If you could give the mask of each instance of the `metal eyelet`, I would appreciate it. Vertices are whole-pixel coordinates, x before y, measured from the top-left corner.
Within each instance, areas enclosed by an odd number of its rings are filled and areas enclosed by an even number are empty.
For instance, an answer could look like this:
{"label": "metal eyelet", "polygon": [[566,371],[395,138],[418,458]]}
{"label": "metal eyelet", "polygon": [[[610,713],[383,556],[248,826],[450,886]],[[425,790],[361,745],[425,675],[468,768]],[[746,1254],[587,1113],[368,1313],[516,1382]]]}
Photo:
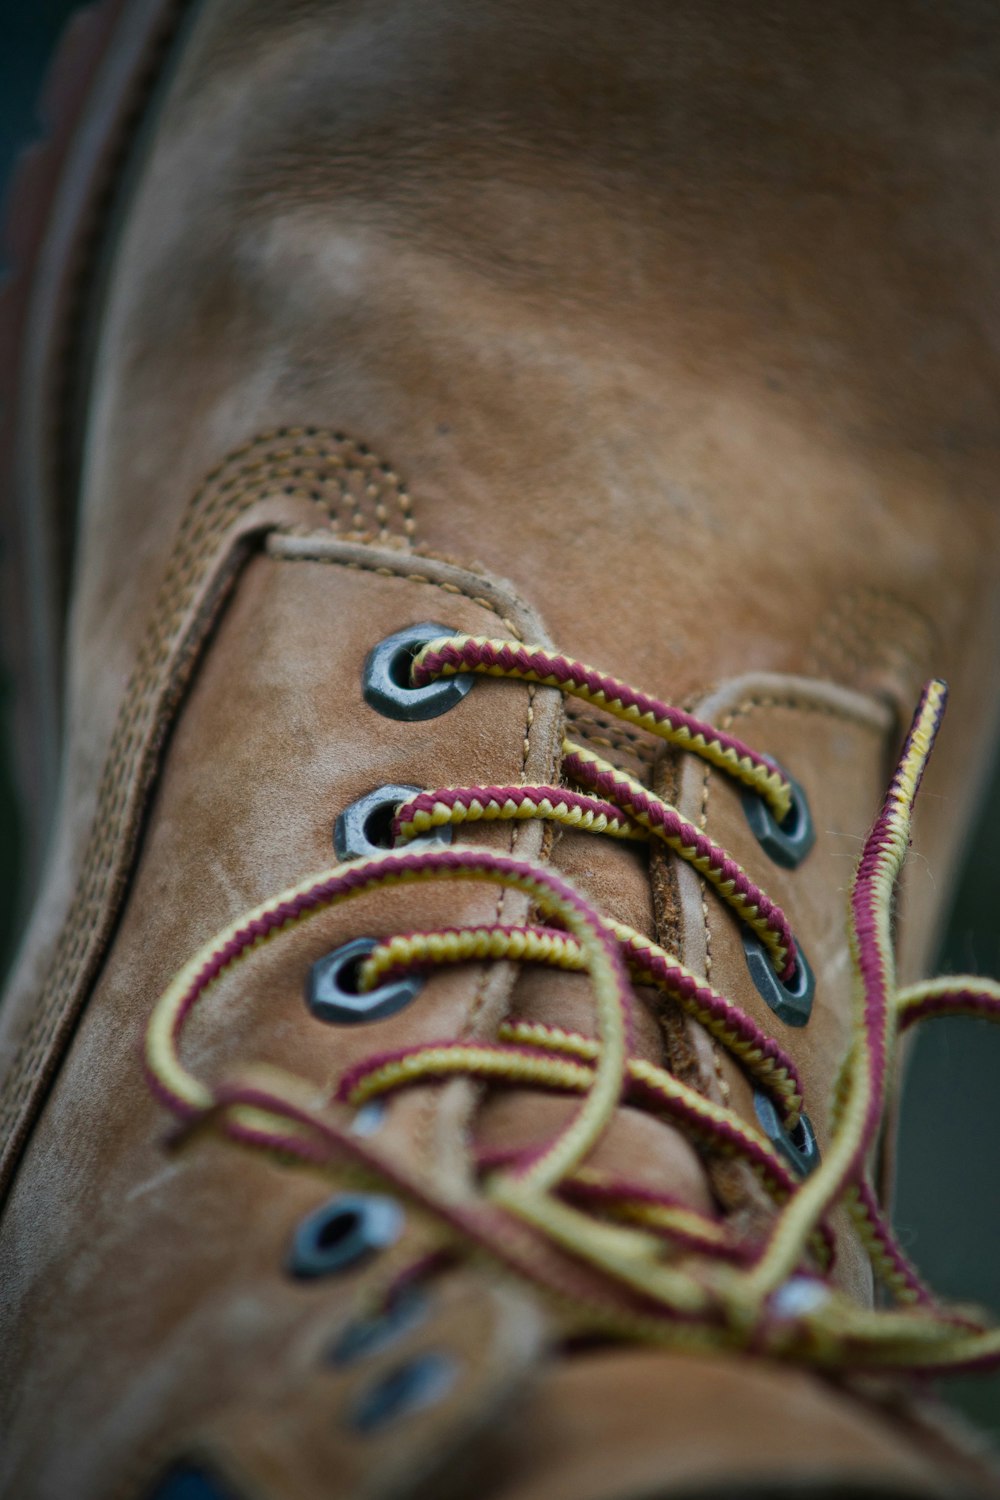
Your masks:
{"label": "metal eyelet", "polygon": [[309,1009],[316,1018],[330,1024],[355,1024],[381,1020],[398,1012],[414,1000],[424,986],[424,976],[414,974],[387,981],[365,994],[357,989],[357,973],[361,964],[379,944],[377,938],[361,937],[342,945],[312,965],[307,982],[306,997]]}
{"label": "metal eyelet", "polygon": [[344,1194],[331,1199],[303,1220],[296,1230],[288,1262],[288,1269],[295,1278],[310,1279],[341,1273],[352,1268],[375,1252],[386,1248],[397,1240],[402,1230],[404,1218],[402,1209],[394,1199],[385,1196],[365,1194]]}
{"label": "metal eyelet", "polygon": [[455,633],[451,627],[434,623],[420,623],[390,635],[371,650],[365,663],[362,682],[365,701],[382,715],[398,720],[417,721],[434,718],[454,707],[470,690],[475,680],[475,674],[467,673],[437,680],[421,687],[413,687],[410,678],[412,659],[430,640]]}
{"label": "metal eyelet", "polygon": [[381,1313],[371,1317],[358,1319],[347,1324],[326,1356],[331,1364],[342,1366],[384,1350],[425,1320],[429,1313],[429,1305],[424,1295],[413,1286],[398,1293]]}
{"label": "metal eyelet", "polygon": [[810,1019],[815,992],[815,977],[803,949],[797,944],[797,966],[792,980],[785,982],[779,978],[762,943],[754,934],[744,929],[742,939],[748,970],[758,991],[774,1014],[787,1025],[794,1027],[804,1027]]}
{"label": "metal eyelet", "polygon": [[395,1420],[431,1406],[445,1397],[454,1384],[457,1374],[457,1363],[450,1356],[435,1352],[428,1352],[417,1356],[380,1377],[363,1393],[349,1414],[350,1425],[363,1434],[369,1434]]}
{"label": "metal eyelet", "polygon": [[[391,826],[398,807],[420,794],[421,787],[389,784],[376,789],[353,802],[340,813],[334,825],[334,847],[337,858],[342,861],[354,858],[378,855],[394,847]],[[406,843],[406,848],[411,849],[430,842],[450,843],[453,835],[452,825],[446,824]]]}
{"label": "metal eyelet", "polygon": [[742,804],[750,827],[762,848],[776,864],[789,869],[795,868],[803,862],[815,843],[815,830],[807,798],[802,787],[770,756],[769,761],[790,783],[792,794],[792,805],[786,817],[779,823],[762,797],[748,788],[742,792]]}
{"label": "metal eyelet", "polygon": [[807,1317],[830,1302],[831,1292],[828,1286],[808,1275],[793,1275],[778,1287],[769,1299],[772,1312],[781,1318],[791,1320]]}
{"label": "metal eyelet", "polygon": [[789,1163],[798,1175],[805,1177],[815,1170],[820,1162],[820,1154],[814,1130],[808,1116],[802,1111],[799,1123],[792,1133],[786,1129],[771,1099],[760,1090],[755,1090],[753,1096],[755,1112],[764,1132]]}
{"label": "metal eyelet", "polygon": [[173,1465],[159,1480],[152,1491],[147,1492],[145,1500],[236,1500],[235,1494],[228,1486],[223,1488],[215,1478],[202,1468],[185,1462]]}
{"label": "metal eyelet", "polygon": [[352,1133],[361,1137],[367,1137],[376,1133],[384,1123],[387,1113],[385,1100],[381,1098],[373,1098],[360,1107],[355,1115],[350,1127]]}

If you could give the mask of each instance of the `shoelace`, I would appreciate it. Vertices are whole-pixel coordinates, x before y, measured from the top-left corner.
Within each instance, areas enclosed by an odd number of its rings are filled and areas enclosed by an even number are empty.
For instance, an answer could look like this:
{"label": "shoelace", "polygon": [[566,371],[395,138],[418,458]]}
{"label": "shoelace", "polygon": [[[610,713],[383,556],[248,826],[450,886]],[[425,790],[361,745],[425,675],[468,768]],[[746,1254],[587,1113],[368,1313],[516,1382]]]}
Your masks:
{"label": "shoelace", "polygon": [[[889,1094],[898,1036],[920,1021],[956,1013],[1000,1020],[1000,984],[964,975],[898,988],[889,919],[891,899],[907,850],[913,805],[945,709],[946,686],[933,680],[923,692],[881,812],[865,842],[849,895],[848,939],[853,978],[852,1038],[837,1075],[828,1141],[817,1169],[800,1179],[762,1130],[632,1052],[632,983],[656,987],[705,1027],[770,1097],[788,1132],[801,1124],[802,1088],[793,1060],[743,1010],[646,936],[601,914],[571,881],[550,867],[470,845],[405,844],[438,826],[535,817],[615,838],[659,839],[701,874],[760,939],[779,978],[794,978],[798,956],[787,918],[729,855],[645,786],[577,743],[563,745],[563,772],[578,789],[554,786],[444,788],[417,796],[398,808],[393,827],[400,848],[324,870],[247,913],[204,946],[175,978],[154,1008],[145,1042],[150,1087],[181,1122],[180,1140],[207,1126],[281,1159],[379,1181],[433,1214],[448,1253],[484,1252],[549,1295],[571,1336],[606,1335],[706,1351],[735,1348],[816,1365],[939,1373],[1000,1365],[1000,1333],[975,1309],[942,1306],[911,1265],[879,1204],[868,1168]],[[515,960],[587,973],[593,990],[595,1036],[524,1021],[507,1021],[490,1044],[449,1039],[372,1056],[342,1077],[335,1099],[354,1108],[399,1089],[456,1076],[579,1096],[581,1103],[556,1136],[534,1151],[479,1153],[479,1190],[460,1202],[315,1101],[312,1087],[273,1070],[209,1085],[190,1073],[179,1057],[184,1025],[223,973],[281,934],[358,895],[399,885],[441,881],[483,881],[526,893],[543,922],[518,926],[496,924],[401,934],[378,943],[359,970],[360,991],[418,970],[478,960]],[[413,660],[414,686],[469,672],[554,686],[705,760],[764,799],[780,822],[791,807],[791,785],[771,762],[725,732],[577,662],[518,643],[458,635],[429,642]],[[663,1118],[700,1147],[747,1162],[775,1204],[766,1237],[747,1243],[729,1223],[588,1165],[587,1159],[623,1101]],[[829,1280],[835,1249],[829,1215],[843,1205],[894,1305],[874,1311],[855,1304]]]}

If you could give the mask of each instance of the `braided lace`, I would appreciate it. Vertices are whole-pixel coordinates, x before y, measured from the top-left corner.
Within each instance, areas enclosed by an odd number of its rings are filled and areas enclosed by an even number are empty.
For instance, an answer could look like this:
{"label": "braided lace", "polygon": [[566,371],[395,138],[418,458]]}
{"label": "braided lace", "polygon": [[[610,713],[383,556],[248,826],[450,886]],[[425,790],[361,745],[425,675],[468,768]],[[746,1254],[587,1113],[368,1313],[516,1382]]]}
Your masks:
{"label": "braided lace", "polygon": [[[897,988],[890,928],[890,900],[907,850],[912,809],[945,707],[946,686],[934,680],[924,690],[881,812],[865,843],[850,892],[848,938],[853,978],[852,1036],[836,1080],[830,1132],[820,1165],[800,1179],[763,1130],[632,1052],[630,1021],[634,983],[657,988],[705,1027],[770,1098],[787,1131],[800,1125],[803,1087],[792,1058],[739,1007],[646,936],[602,914],[572,882],[550,867],[478,847],[407,842],[437,827],[492,820],[543,819],[616,839],[660,840],[694,867],[760,940],[779,979],[795,978],[798,953],[786,916],[729,855],[642,784],[575,742],[563,743],[563,770],[574,786],[445,787],[415,796],[396,810],[392,851],[335,866],[280,893],[227,927],[193,957],[158,1000],[147,1030],[145,1057],[151,1087],[182,1124],[181,1139],[203,1126],[279,1158],[380,1181],[430,1212],[441,1233],[433,1254],[485,1253],[547,1294],[570,1336],[603,1335],[700,1350],[740,1349],[819,1366],[942,1372],[1000,1365],[1000,1334],[974,1309],[943,1307],[928,1289],[902,1250],[879,1204],[868,1168],[890,1091],[898,1036],[923,1019],[958,1014],[1000,1019],[1000,985],[967,975]],[[395,935],[377,944],[359,970],[362,992],[411,972],[472,961],[510,960],[587,973],[593,991],[594,1036],[524,1021],[505,1021],[490,1042],[442,1040],[371,1056],[341,1077],[335,1100],[353,1109],[406,1087],[456,1076],[576,1096],[580,1103],[554,1137],[531,1151],[474,1151],[478,1190],[462,1200],[350,1127],[350,1116],[315,1106],[301,1081],[274,1074],[207,1084],[188,1071],[179,1054],[185,1023],[222,974],[317,915],[360,895],[400,885],[439,881],[484,882],[524,892],[540,917],[536,925],[489,924]],[[577,662],[515,642],[458,636],[431,641],[413,660],[413,685],[469,672],[554,686],[705,760],[761,797],[780,821],[791,808],[791,786],[773,764],[730,735]],[[774,1204],[767,1234],[750,1242],[734,1225],[587,1164],[622,1101],[671,1123],[698,1146],[746,1162]],[[834,1286],[831,1213],[841,1205],[849,1212],[892,1306],[863,1309]]]}

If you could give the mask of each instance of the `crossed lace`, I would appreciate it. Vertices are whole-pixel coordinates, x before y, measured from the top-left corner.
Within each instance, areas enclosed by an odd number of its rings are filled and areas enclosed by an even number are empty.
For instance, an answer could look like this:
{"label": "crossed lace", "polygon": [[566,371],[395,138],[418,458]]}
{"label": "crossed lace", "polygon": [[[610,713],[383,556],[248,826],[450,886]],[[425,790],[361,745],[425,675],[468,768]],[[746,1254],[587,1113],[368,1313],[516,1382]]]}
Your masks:
{"label": "crossed lace", "polygon": [[[898,1037],[920,1020],[957,1013],[1000,1020],[1000,984],[965,975],[897,988],[890,926],[891,897],[907,851],[913,806],[944,710],[947,687],[933,680],[923,692],[881,812],[865,843],[850,891],[847,934],[853,977],[852,1035],[835,1082],[829,1133],[820,1165],[801,1178],[763,1130],[632,1052],[633,983],[656,988],[709,1031],[771,1099],[787,1132],[800,1127],[802,1084],[791,1057],[739,1007],[646,936],[602,914],[567,878],[546,865],[477,847],[406,842],[445,824],[539,818],[614,838],[659,840],[694,867],[760,940],[779,979],[793,979],[799,958],[786,915],[724,850],[641,783],[577,743],[563,742],[563,774],[575,785],[447,788],[421,794],[398,808],[393,827],[397,847],[378,857],[345,862],[293,886],[235,921],[200,950],[164,991],[148,1024],[145,1060],[152,1089],[182,1123],[181,1140],[205,1126],[279,1158],[382,1182],[432,1215],[446,1253],[482,1252],[547,1293],[569,1335],[618,1337],[700,1350],[739,1349],[815,1365],[942,1372],[1000,1365],[1000,1334],[974,1309],[941,1305],[898,1245],[868,1172],[891,1086]],[[478,960],[510,960],[585,972],[593,989],[594,1035],[508,1019],[490,1042],[443,1040],[370,1057],[341,1078],[335,1100],[354,1109],[391,1092],[456,1076],[579,1096],[579,1106],[552,1139],[531,1151],[478,1153],[476,1189],[463,1198],[386,1151],[300,1081],[276,1072],[209,1085],[188,1072],[179,1055],[184,1025],[221,975],[262,946],[341,903],[384,887],[439,881],[486,882],[525,893],[542,921],[518,926],[498,923],[398,935],[378,943],[359,971],[361,992],[414,971]],[[779,823],[791,809],[792,788],[777,767],[732,736],[577,662],[518,643],[459,635],[432,641],[413,659],[413,685],[468,672],[553,686],[706,761],[765,800]],[[751,1241],[732,1223],[594,1167],[587,1161],[623,1101],[668,1121],[701,1149],[746,1162],[774,1205],[767,1231]],[[829,1216],[840,1205],[848,1212],[892,1305],[875,1311],[860,1307],[832,1284],[835,1243]]]}

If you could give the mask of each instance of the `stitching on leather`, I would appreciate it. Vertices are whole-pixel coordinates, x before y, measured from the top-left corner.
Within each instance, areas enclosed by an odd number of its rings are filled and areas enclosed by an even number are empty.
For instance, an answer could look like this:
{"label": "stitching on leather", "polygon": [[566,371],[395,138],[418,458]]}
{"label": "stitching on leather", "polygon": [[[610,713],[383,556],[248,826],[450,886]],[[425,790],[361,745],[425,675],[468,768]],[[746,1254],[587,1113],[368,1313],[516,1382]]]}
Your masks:
{"label": "stitching on leather", "polygon": [[[728,731],[738,719],[750,717],[757,710],[769,708],[784,708],[796,712],[817,714],[869,729],[878,736],[883,731],[859,710],[855,710],[847,705],[835,705],[809,702],[798,695],[760,694],[744,699],[719,721],[719,727]],[[701,897],[705,950],[705,977],[710,980],[712,966],[711,943],[711,927],[708,903],[703,886]],[[708,767],[703,778],[699,826],[702,831],[706,830],[712,777]],[[724,1078],[722,1053],[717,1041],[713,1037],[710,1041],[714,1067],[721,1084]]]}
{"label": "stitching on leather", "polygon": [[[489,978],[489,967],[485,965],[462,1031],[463,1037],[473,1036],[486,999],[486,988]],[[530,746],[530,732],[534,717],[534,702],[537,684],[529,683],[528,687],[524,734],[522,742],[522,755],[520,779],[524,785]],[[495,907],[495,921],[501,923],[504,918],[504,910],[508,900],[507,888],[500,888]],[[510,832],[509,852],[514,854],[522,829],[522,824],[515,821]]]}
{"label": "stitching on leather", "polygon": [[[443,592],[461,595],[492,613],[516,639],[523,640],[522,634],[511,620],[498,614],[495,603],[484,597],[452,583],[441,581],[435,583]],[[368,571],[387,577],[402,576],[413,582],[429,582],[425,574],[400,574],[381,565],[346,560],[338,565],[360,571]],[[419,557],[434,561],[440,561],[449,566],[455,566],[455,564],[430,552],[421,552]],[[308,557],[294,558],[282,556],[282,561],[301,561],[324,562],[333,560],[320,557]]]}
{"label": "stitching on leather", "polygon": [[[25,1112],[65,1028],[68,1037],[96,980],[109,933],[100,929],[113,923],[121,904],[114,898],[135,855],[139,825],[154,781],[166,723],[187,683],[209,626],[241,564],[240,550],[251,546],[248,538],[234,532],[228,552],[212,567],[229,533],[256,502],[290,493],[313,501],[325,511],[327,527],[336,528],[336,503],[345,499],[345,475],[362,472],[377,490],[382,476],[407,544],[416,532],[410,498],[395,472],[345,435],[307,426],[280,428],[260,435],[230,454],[208,473],[187,507],[112,735],[98,791],[95,812],[74,895],[62,926],[34,1010],[11,1063],[0,1118],[0,1136],[4,1143],[0,1183],[6,1179],[31,1124]],[[458,586],[382,567],[383,576],[403,576],[469,597],[512,630],[490,602]],[[307,475],[312,482],[306,489],[293,484]],[[261,529],[277,529],[280,523],[262,521]],[[334,491],[328,498],[316,487],[325,484]],[[184,634],[185,616],[197,609]],[[307,468],[300,460],[320,460]],[[198,604],[202,586],[207,597]],[[62,1003],[67,994],[77,1002]]]}
{"label": "stitching on leather", "polygon": [[[305,491],[287,481],[282,487],[283,494],[316,500],[325,525],[328,521],[321,484],[330,477],[323,474],[323,460],[336,472],[341,501],[352,502],[351,528],[360,538],[389,540],[394,533],[411,543],[416,532],[411,496],[394,469],[379,461],[366,445],[356,443],[342,433],[328,433],[316,427],[286,427],[261,435],[223,461],[207,478],[205,485],[213,484],[226,469],[238,464],[235,474],[220,483],[220,490],[227,491],[252,472],[268,465],[271,478],[308,481]],[[350,479],[358,479],[362,493],[356,493]],[[291,445],[275,449],[274,444],[291,440]],[[371,517],[365,516],[365,506],[371,507]],[[263,455],[255,459],[250,456],[258,452]]]}
{"label": "stitching on leather", "polygon": [[[282,562],[335,565],[351,571],[370,572],[378,576],[389,578],[401,578],[410,582],[431,584],[442,592],[467,598],[471,602],[488,611],[519,641],[523,640],[523,635],[514,622],[499,614],[495,602],[464,587],[444,580],[436,580],[423,573],[404,572],[381,564],[370,563],[355,559],[339,559],[321,555],[311,556],[307,555],[291,556],[282,552],[273,552],[269,554]],[[440,561],[451,567],[456,565],[431,553],[420,552],[420,558],[432,561]],[[286,535],[289,529],[276,524],[272,529]]]}
{"label": "stitching on leather", "polygon": [[[769,708],[784,708],[792,711],[818,714],[871,729],[876,735],[882,732],[862,712],[843,704],[837,706],[806,701],[798,694],[761,693],[752,695],[740,701],[719,723],[718,727],[728,730],[738,719],[751,716],[757,710]],[[708,1036],[713,1069],[723,1102],[729,1104],[730,1090],[725,1075],[724,1061],[721,1049],[715,1038]],[[705,951],[704,976],[711,982],[712,962],[710,914],[705,889],[701,889],[701,903]],[[706,830],[712,777],[707,767],[702,783],[699,825],[702,831]],[[746,1199],[747,1187],[745,1183],[738,1191]]]}
{"label": "stitching on leather", "polygon": [[[371,565],[355,560],[350,561],[321,556],[291,556],[275,553],[279,561],[296,563],[309,562],[341,566],[349,570],[370,571],[382,576],[402,577],[411,582],[431,583],[446,593],[461,595],[490,612],[518,641],[523,639],[522,634],[510,620],[499,615],[495,605],[485,598],[451,582],[431,580],[422,574],[400,574],[381,565]],[[534,683],[528,685],[521,765],[521,782],[525,781],[527,762],[531,747],[530,737],[534,716],[534,702],[537,689]],[[484,969],[461,1033],[464,1038],[475,1034],[475,1025],[485,1000],[485,986],[489,972]],[[495,921],[502,922],[507,891],[501,888],[496,901]],[[513,854],[521,831],[521,824],[514,822],[511,827],[509,849]],[[420,554],[433,560],[440,560],[427,553]]]}
{"label": "stitching on leather", "polygon": [[568,704],[565,710],[566,719],[573,727],[579,738],[585,739],[590,747],[599,749],[616,750],[639,761],[641,765],[651,768],[654,763],[658,746],[647,744],[648,738],[622,724],[607,725],[591,714],[573,704]]}
{"label": "stitching on leather", "polygon": [[[911,642],[916,634],[925,646],[925,657],[932,654],[941,635],[931,617],[914,604],[889,590],[866,587],[848,590],[835,600],[815,630],[806,670],[814,676],[839,676],[853,683],[862,680],[874,670],[891,668],[895,657],[900,657],[912,675],[923,676],[926,667]],[[872,641],[881,642],[881,649],[873,659]]]}
{"label": "stitching on leather", "polygon": [[728,729],[739,718],[748,716],[759,708],[784,708],[795,711],[823,715],[862,726],[880,735],[882,730],[863,709],[846,704],[837,705],[810,701],[795,693],[777,694],[754,695],[742,701],[720,722],[718,727]]}
{"label": "stitching on leather", "polygon": [[[925,635],[934,635],[934,627],[926,615],[885,590],[859,588],[850,590],[835,600],[816,632],[809,670],[820,671],[831,668],[839,652],[848,674],[856,679],[872,666],[871,640],[884,638],[884,631],[872,632],[872,625],[880,615],[884,626],[887,617],[908,617],[911,631],[914,625]],[[899,640],[897,646],[912,665],[916,664],[914,654],[906,641]]]}
{"label": "stitching on leather", "polygon": [[[810,702],[795,694],[782,695],[763,694],[752,696],[741,701],[719,722],[719,727],[728,731],[738,719],[751,716],[756,710],[770,708],[785,708],[793,711],[822,715],[870,729],[874,733],[880,735],[882,731],[861,711],[848,706]],[[708,767],[703,778],[699,826],[702,831],[706,830],[712,771]],[[703,895],[702,904],[705,921],[707,977],[710,971],[711,961],[708,955],[710,939],[707,903]]]}
{"label": "stitching on leather", "polygon": [[[355,571],[369,571],[379,576],[402,578],[409,582],[431,583],[445,593],[462,596],[486,610],[506,628],[515,639],[523,640],[522,634],[511,620],[499,614],[495,604],[470,590],[451,582],[428,579],[424,574],[402,574],[383,565],[368,564],[359,560],[343,560],[322,556],[292,556],[274,552],[274,557],[283,562],[309,562],[336,565]],[[419,1155],[430,1162],[434,1159],[433,1129],[438,1110],[433,1100],[429,1100],[411,1123],[419,1143]],[[489,967],[484,964],[461,1029],[462,1040],[475,1037],[477,1021],[485,1005],[490,974]],[[530,735],[534,717],[535,684],[528,684],[524,732],[522,743],[521,782],[525,780],[528,757],[531,749]],[[502,888],[497,895],[494,920],[502,923],[509,891]],[[522,826],[515,821],[510,829],[509,852],[514,853]],[[454,1080],[449,1088],[469,1092],[467,1084],[461,1080]],[[433,561],[447,561],[422,550],[421,556]],[[469,1105],[471,1111],[473,1097],[469,1093]]]}

